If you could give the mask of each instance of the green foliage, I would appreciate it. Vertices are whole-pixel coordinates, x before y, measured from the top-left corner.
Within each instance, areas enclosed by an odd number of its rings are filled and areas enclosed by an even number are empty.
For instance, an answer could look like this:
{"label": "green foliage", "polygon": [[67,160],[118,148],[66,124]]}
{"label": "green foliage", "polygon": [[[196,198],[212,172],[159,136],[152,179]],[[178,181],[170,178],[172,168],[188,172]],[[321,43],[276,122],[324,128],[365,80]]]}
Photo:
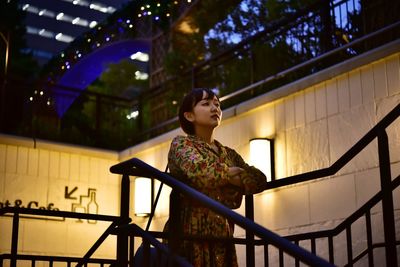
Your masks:
{"label": "green foliage", "polygon": [[148,88],[148,80],[139,80],[135,78],[135,73],[140,70],[138,66],[130,59],[124,59],[117,63],[108,65],[108,69],[104,72],[102,74],[96,83],[88,87],[89,91],[111,95],[121,96],[125,94],[129,90],[134,92],[130,92],[130,94],[138,95],[142,91]]}

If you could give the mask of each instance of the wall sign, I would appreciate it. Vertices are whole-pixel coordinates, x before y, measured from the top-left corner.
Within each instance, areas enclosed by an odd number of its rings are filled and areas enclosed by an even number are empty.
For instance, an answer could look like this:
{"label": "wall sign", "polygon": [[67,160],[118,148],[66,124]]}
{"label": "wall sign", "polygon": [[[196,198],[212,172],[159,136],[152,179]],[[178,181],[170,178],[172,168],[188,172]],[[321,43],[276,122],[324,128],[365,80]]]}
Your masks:
{"label": "wall sign", "polygon": [[[99,206],[96,199],[97,195],[97,190],[94,188],[88,188],[87,193],[88,194],[78,195],[76,191],[78,191],[78,187],[76,186],[70,189],[67,185],[66,187],[65,185],[64,196],[65,201],[71,202],[71,210],[69,211],[83,213],[98,214]],[[17,199],[12,201],[6,199],[4,202],[0,202],[0,208],[9,207],[31,208],[35,209],[48,210],[60,210],[55,204],[51,202],[47,204],[40,203],[36,200],[24,201],[21,199]],[[65,221],[65,218],[49,217],[38,216],[30,215],[21,215],[20,218],[29,218],[45,220],[61,221]],[[87,220],[88,223],[93,224],[97,222],[96,220]],[[85,221],[81,219],[77,219],[77,222],[82,223]],[[12,216],[11,214],[6,216]]]}

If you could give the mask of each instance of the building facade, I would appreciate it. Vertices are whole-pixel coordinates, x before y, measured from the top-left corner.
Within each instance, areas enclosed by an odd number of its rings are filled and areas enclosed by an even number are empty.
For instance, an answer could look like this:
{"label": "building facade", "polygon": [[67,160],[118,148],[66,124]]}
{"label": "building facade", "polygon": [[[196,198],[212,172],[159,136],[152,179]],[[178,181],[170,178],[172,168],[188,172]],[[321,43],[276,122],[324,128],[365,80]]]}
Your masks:
{"label": "building facade", "polygon": [[75,38],[92,29],[101,23],[111,14],[124,5],[128,0],[120,0],[116,1],[106,0],[91,1],[81,0],[55,0],[57,1],[46,0],[42,1],[38,0],[20,0],[20,8],[27,13],[25,21],[27,33],[26,38],[27,44],[27,48],[25,52],[31,52],[39,64],[43,64],[66,48]]}

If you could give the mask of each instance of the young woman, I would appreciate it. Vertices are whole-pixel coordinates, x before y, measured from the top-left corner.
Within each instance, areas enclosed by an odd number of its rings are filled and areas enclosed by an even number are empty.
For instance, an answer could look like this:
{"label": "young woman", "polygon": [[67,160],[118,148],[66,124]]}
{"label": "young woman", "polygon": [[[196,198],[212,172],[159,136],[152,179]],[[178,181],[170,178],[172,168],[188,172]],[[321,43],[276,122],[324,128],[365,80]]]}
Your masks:
{"label": "young woman", "polygon": [[[177,136],[172,141],[168,157],[168,166],[172,176],[179,179],[195,189],[233,209],[240,207],[243,195],[257,193],[263,190],[266,180],[265,175],[254,167],[247,165],[238,153],[220,143],[214,139],[214,129],[220,125],[222,114],[219,98],[209,89],[195,89],[185,96],[179,111],[179,119],[181,127],[188,136]],[[225,218],[216,213],[181,195],[180,200],[180,216],[184,235],[191,235],[211,237],[233,237],[233,225]],[[234,245],[227,245],[221,242],[191,241],[184,241],[181,245],[180,251],[188,261],[197,267],[237,266],[237,259]]]}

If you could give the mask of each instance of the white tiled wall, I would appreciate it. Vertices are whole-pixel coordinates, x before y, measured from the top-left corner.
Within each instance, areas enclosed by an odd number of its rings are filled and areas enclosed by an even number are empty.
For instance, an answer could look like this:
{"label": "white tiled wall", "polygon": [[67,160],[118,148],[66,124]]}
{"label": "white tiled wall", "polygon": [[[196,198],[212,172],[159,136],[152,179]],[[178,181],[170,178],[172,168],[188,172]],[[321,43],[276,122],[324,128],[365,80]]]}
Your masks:
{"label": "white tiled wall", "polygon": [[[110,174],[109,167],[118,162],[118,152],[99,151],[86,148],[78,148],[38,141],[35,148],[32,141],[22,138],[3,135],[0,138],[0,201],[4,206],[7,200],[12,207],[21,200],[21,205],[25,207],[29,205],[34,208],[46,207],[67,211],[72,211],[72,203],[79,203],[80,197],[88,194],[88,188],[96,189],[96,201],[98,205],[98,214],[119,215],[119,176]],[[93,225],[85,221],[80,222],[75,219],[56,218],[57,220],[26,219],[22,217],[20,221],[19,236],[19,252],[24,253],[83,256],[105,230],[110,223],[97,222]],[[0,217],[0,251],[9,253],[11,246],[11,217]],[[110,237],[96,254],[101,257],[113,257],[115,253],[115,237]],[[64,194],[67,186],[69,191],[77,188],[71,196],[77,199],[67,199]],[[87,205],[88,198],[83,198],[82,205]]]}

